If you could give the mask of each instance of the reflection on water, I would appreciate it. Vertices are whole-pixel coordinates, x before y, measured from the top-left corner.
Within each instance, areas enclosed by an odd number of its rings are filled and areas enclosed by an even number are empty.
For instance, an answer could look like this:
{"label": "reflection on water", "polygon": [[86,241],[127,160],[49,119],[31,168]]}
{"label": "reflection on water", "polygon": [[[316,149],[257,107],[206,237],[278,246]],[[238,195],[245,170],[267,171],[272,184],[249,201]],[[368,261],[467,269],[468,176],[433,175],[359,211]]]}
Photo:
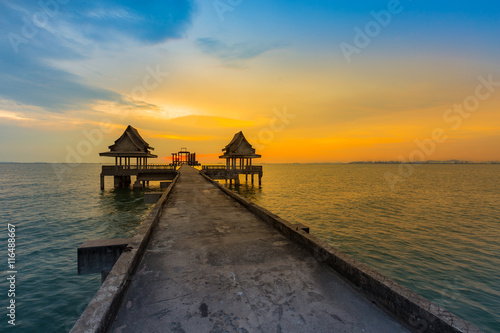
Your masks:
{"label": "reflection on water", "polygon": [[239,186],[232,184],[226,184],[222,182],[220,183],[223,184],[228,188],[234,191],[248,199],[255,201],[259,200],[261,195],[262,195],[262,189],[263,188],[258,185],[242,182]]}
{"label": "reflection on water", "polygon": [[99,202],[100,214],[105,220],[105,229],[103,232],[103,238],[108,238],[129,237],[133,236],[141,221],[141,219],[130,217],[144,217],[146,212],[145,209],[148,206],[144,204],[144,191],[140,190],[132,190],[128,188],[123,189],[113,189],[102,192],[101,199]]}

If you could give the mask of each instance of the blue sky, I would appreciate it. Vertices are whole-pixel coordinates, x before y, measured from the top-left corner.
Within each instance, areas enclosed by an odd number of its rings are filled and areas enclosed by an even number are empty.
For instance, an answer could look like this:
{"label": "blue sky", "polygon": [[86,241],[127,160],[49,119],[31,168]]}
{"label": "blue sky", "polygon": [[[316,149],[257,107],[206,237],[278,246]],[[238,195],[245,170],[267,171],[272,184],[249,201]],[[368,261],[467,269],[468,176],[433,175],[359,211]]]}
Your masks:
{"label": "blue sky", "polygon": [[[268,161],[293,161],[292,144],[298,138],[327,152],[317,157],[317,161],[345,161],[351,159],[397,159],[411,151],[414,139],[424,137],[439,124],[442,113],[452,104],[463,100],[475,88],[478,76],[499,75],[500,4],[490,1],[399,1],[327,1],[103,1],[49,0],[45,1],[0,1],[0,161],[65,161],[68,151],[87,138],[81,132],[97,129],[104,118],[112,120],[112,129],[83,161],[90,162],[101,161],[96,153],[105,149],[129,123],[137,127],[159,147],[161,156],[167,156],[181,146],[191,146],[203,154],[213,155],[241,128],[255,141],[273,118],[273,109],[288,107],[300,119],[273,137],[272,142],[262,146],[277,158]],[[496,109],[497,97],[481,103],[485,111],[470,119],[435,158],[500,159],[494,143],[498,138]],[[347,62],[340,46],[342,42],[353,44],[357,27],[363,29],[374,19],[373,14],[388,10],[391,3],[400,9],[369,43]],[[481,144],[481,154],[459,150],[460,143]],[[157,81],[145,79],[152,69],[163,73]],[[153,88],[138,96],[145,83]],[[349,141],[348,150],[339,143]]]}

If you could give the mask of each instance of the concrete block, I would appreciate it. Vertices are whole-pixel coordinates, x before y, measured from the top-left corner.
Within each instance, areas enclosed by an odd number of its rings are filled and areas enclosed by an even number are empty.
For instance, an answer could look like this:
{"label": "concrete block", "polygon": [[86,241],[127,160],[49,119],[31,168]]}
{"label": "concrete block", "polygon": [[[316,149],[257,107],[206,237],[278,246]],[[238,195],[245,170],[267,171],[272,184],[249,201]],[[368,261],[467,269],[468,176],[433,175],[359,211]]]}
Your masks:
{"label": "concrete block", "polygon": [[310,233],[310,229],[309,227],[304,225],[300,223],[296,223],[298,224],[294,224],[293,227],[294,227],[296,231],[301,230],[309,234]]}
{"label": "concrete block", "polygon": [[147,204],[153,204],[157,203],[161,196],[162,196],[163,192],[146,192],[144,196],[144,202]]}
{"label": "concrete block", "polygon": [[110,271],[126,247],[130,240],[129,238],[121,238],[119,239],[109,239],[88,241],[78,247],[77,251],[78,263],[78,274],[81,275],[96,273],[100,273],[103,271]]}

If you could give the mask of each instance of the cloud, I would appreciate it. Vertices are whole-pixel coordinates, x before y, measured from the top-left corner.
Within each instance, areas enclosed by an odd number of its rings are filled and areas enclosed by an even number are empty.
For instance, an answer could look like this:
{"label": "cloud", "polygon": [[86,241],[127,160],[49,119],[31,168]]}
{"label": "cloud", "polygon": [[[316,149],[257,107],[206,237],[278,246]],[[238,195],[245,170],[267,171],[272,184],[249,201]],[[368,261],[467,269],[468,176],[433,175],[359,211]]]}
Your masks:
{"label": "cloud", "polygon": [[74,61],[92,57],[92,50],[97,47],[106,48],[111,42],[120,45],[122,50],[127,47],[127,41],[143,44],[157,44],[169,39],[181,37],[190,25],[193,6],[191,1],[172,0],[154,1],[118,1],[96,2],[72,0],[23,1],[13,2],[0,0],[0,32],[0,66],[2,74],[0,78],[0,97],[23,104],[41,107],[47,111],[56,112],[82,108],[98,100],[122,100],[124,96],[112,91],[93,86],[80,77],[50,65],[59,61]]}
{"label": "cloud", "polygon": [[240,43],[229,45],[216,39],[210,38],[200,38],[196,40],[196,46],[204,53],[215,57],[222,61],[226,65],[232,67],[239,67],[242,63],[242,61],[255,58],[268,51],[285,46],[284,45],[278,44],[270,45],[246,43]]}
{"label": "cloud", "polygon": [[66,11],[72,23],[81,26],[85,26],[85,33],[94,40],[115,40],[117,33],[132,38],[141,42],[154,43],[159,43],[169,39],[182,37],[191,22],[191,18],[194,8],[192,1],[184,0],[166,0],[158,1],[146,0],[140,1],[127,0],[123,1],[91,2],[78,2],[74,4],[70,3]]}

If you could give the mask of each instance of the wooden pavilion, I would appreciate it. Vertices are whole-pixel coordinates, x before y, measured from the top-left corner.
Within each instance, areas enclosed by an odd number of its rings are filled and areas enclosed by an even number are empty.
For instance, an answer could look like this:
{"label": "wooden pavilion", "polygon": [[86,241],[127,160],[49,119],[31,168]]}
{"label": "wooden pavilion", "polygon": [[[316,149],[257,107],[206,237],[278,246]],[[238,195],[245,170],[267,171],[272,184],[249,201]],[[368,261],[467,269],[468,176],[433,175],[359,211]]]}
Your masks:
{"label": "wooden pavilion", "polygon": [[200,164],[196,159],[196,153],[192,153],[187,150],[187,148],[181,148],[181,150],[180,151],[176,153],[172,153],[172,161],[171,165],[176,166],[181,166],[182,164],[186,164],[190,166],[199,166]]}
{"label": "wooden pavilion", "polygon": [[136,158],[136,166],[147,166],[147,158],[157,158],[157,155],[151,154],[150,150],[154,150],[140,135],[136,129],[129,125],[121,136],[116,140],[114,144],[108,147],[111,151],[98,154],[101,156],[115,157],[115,165],[118,166],[131,167],[131,159]]}
{"label": "wooden pavilion", "polygon": [[261,155],[257,155],[254,148],[252,146],[247,140],[241,131],[236,133],[230,143],[222,150],[224,154],[218,157],[221,159],[226,159],[226,168],[234,170],[243,170],[251,168],[253,158],[261,158]]}
{"label": "wooden pavilion", "polygon": [[247,182],[250,174],[252,185],[254,182],[254,175],[258,175],[259,185],[261,185],[261,180],[263,175],[262,166],[256,166],[252,165],[252,159],[257,158],[261,158],[261,155],[256,154],[255,150],[245,137],[241,131],[236,133],[228,145],[222,149],[223,155],[219,156],[220,159],[226,159],[226,166],[219,165],[209,166],[203,166],[202,169],[206,174],[215,179],[225,179],[231,182],[234,180],[237,185],[239,184],[239,174],[244,174]]}
{"label": "wooden pavilion", "polygon": [[[114,176],[114,183],[115,187],[128,187],[131,183],[131,175],[137,176],[134,187],[143,187],[146,181],[155,180],[166,180],[173,179],[172,172],[175,173],[175,167],[168,165],[162,165],[156,164],[152,165],[148,165],[148,159],[158,157],[150,152],[155,149],[149,145],[140,135],[137,129],[129,125],[121,136],[117,139],[113,145],[109,146],[110,151],[98,154],[101,156],[114,157],[115,161],[114,166],[106,165],[102,167],[101,178],[101,189],[104,189],[104,176]],[[136,164],[131,163],[135,160]]]}

